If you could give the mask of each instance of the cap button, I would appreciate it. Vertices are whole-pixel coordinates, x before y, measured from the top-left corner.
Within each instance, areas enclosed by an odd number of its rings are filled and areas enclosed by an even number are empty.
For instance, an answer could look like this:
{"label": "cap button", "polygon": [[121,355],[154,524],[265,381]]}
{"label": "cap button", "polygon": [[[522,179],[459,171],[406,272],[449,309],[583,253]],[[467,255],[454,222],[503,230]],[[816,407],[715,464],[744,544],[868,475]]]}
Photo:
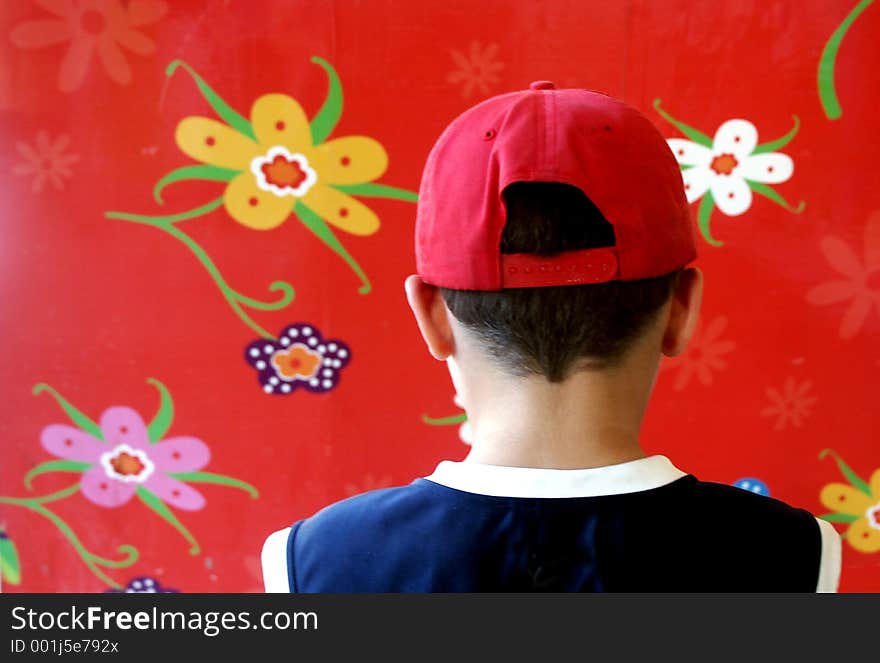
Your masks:
{"label": "cap button", "polygon": [[542,80],[530,83],[529,87],[533,90],[540,90],[555,89],[555,85],[552,81]]}

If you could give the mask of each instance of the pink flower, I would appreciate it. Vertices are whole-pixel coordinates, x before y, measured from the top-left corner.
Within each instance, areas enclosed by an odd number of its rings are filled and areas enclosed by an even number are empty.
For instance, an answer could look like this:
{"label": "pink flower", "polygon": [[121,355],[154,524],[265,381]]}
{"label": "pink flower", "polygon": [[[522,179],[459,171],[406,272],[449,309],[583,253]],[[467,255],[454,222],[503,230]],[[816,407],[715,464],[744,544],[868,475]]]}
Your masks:
{"label": "pink flower", "polygon": [[723,356],[736,349],[733,341],[720,339],[727,324],[727,316],[718,316],[706,324],[700,322],[692,340],[684,354],[663,364],[679,368],[673,387],[676,392],[685,388],[695,374],[702,385],[707,386],[712,385],[713,379],[712,371],[724,370],[727,366],[727,361]]}
{"label": "pink flower", "polygon": [[57,18],[27,21],[16,26],[11,33],[13,44],[24,49],[36,49],[66,42],[71,42],[59,69],[58,87],[65,92],[73,92],[82,84],[95,51],[111,79],[120,84],[128,84],[131,80],[131,70],[120,46],[139,55],[146,56],[155,52],[155,44],[141,32],[133,28],[158,21],[167,12],[167,3],[162,0],[130,0],[125,6],[118,0],[36,0],[39,5]]}
{"label": "pink flower", "polygon": [[69,166],[79,160],[79,156],[75,154],[65,154],[64,151],[70,142],[67,135],[62,134],[52,141],[46,131],[39,131],[34,146],[29,145],[21,140],[16,143],[16,150],[24,157],[24,161],[18,163],[12,169],[13,173],[20,176],[33,175],[32,190],[36,194],[43,190],[46,180],[52,183],[55,189],[60,190],[64,189],[64,179],[73,177]]}
{"label": "pink flower", "polygon": [[864,235],[863,258],[859,257],[849,244],[836,237],[830,236],[824,238],[821,243],[821,248],[830,266],[844,278],[823,283],[812,288],[807,294],[807,302],[817,306],[825,306],[851,300],[842,318],[839,330],[839,337],[846,340],[853,338],[861,329],[875,305],[880,311],[880,210],[873,213],[866,224]]}
{"label": "pink flower", "polygon": [[759,413],[764,417],[777,417],[773,429],[780,431],[786,428],[789,423],[796,427],[800,427],[805,419],[809,417],[811,408],[817,401],[817,397],[810,395],[811,382],[807,381],[798,384],[793,377],[788,377],[782,389],[767,388],[766,394],[771,403]]}
{"label": "pink flower", "polygon": [[484,49],[479,41],[472,41],[467,56],[456,50],[450,51],[451,56],[458,68],[448,73],[447,81],[454,84],[463,83],[462,96],[466,98],[470,97],[475,87],[484,95],[488,95],[490,90],[489,85],[499,81],[497,72],[504,68],[504,64],[493,60],[498,51],[498,44],[490,43]]}
{"label": "pink flower", "polygon": [[149,442],[147,428],[139,414],[129,407],[110,407],[101,415],[100,426],[104,441],[72,426],[60,424],[49,425],[42,432],[41,441],[44,448],[54,455],[64,459],[93,464],[82,474],[81,489],[86,498],[102,507],[116,507],[127,503],[141,485],[167,503],[184,510],[200,510],[206,501],[200,492],[170,475],[174,473],[195,471],[205,466],[210,458],[210,450],[204,442],[193,437],[173,437],[153,444]]}

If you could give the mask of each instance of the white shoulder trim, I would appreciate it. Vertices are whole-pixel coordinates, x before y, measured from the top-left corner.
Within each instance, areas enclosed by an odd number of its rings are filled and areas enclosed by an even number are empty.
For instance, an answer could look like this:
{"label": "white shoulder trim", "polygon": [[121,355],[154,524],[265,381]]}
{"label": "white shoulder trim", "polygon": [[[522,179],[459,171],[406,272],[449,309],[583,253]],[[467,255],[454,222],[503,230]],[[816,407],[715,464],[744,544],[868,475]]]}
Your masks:
{"label": "white shoulder trim", "polygon": [[261,562],[265,589],[266,593],[290,593],[287,564],[287,542],[291,527],[271,533],[264,542],[261,555]]}
{"label": "white shoulder trim", "polygon": [[687,475],[672,464],[665,456],[655,455],[628,462],[595,468],[570,470],[514,467],[480,464],[466,461],[457,462],[447,461],[440,462],[433,473],[424,479],[461,491],[493,496],[524,498],[564,498],[612,495],[645,491],[663,486]]}
{"label": "white shoulder trim", "polygon": [[840,535],[830,523],[820,518],[817,518],[821,534],[822,545],[820,566],[816,593],[836,593],[838,589],[842,562],[842,544]]}

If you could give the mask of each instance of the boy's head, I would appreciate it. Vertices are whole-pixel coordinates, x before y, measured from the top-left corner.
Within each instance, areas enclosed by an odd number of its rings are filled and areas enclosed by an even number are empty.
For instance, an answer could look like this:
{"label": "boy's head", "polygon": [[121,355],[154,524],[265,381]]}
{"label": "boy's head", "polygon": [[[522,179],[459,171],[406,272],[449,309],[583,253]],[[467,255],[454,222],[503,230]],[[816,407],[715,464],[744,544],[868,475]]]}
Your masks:
{"label": "boy's head", "polygon": [[[679,167],[665,140],[648,120],[631,107],[604,95],[583,90],[555,90],[550,82],[537,82],[525,91],[494,97],[466,111],[449,125],[430,152],[420,186],[416,239],[419,287],[408,283],[408,292],[422,330],[446,310],[504,372],[518,376],[538,375],[557,383],[583,368],[599,369],[617,365],[652,323],[674,327],[662,332],[663,350],[672,355],[684,346],[695,322],[701,282],[697,270],[683,270],[696,256],[695,240]],[[662,310],[667,319],[657,321]]]}

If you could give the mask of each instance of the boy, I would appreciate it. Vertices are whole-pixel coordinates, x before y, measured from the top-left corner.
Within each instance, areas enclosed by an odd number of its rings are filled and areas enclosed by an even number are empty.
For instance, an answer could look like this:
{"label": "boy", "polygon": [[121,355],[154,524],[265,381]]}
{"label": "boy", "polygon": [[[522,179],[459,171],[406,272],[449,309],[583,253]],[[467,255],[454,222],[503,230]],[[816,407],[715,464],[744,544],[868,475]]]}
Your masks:
{"label": "boy", "polygon": [[324,592],[596,591],[836,591],[840,569],[840,538],[831,525],[785,503],[724,485],[702,482],[678,469],[664,456],[646,456],[639,444],[639,430],[662,357],[682,353],[696,326],[703,285],[702,272],[688,265],[696,258],[695,239],[679,168],[663,137],[645,117],[616,99],[583,90],[556,90],[549,81],[538,81],[527,90],[494,97],[464,112],[440,136],[427,161],[419,192],[416,238],[417,274],[406,278],[406,296],[431,355],[446,362],[472,428],[473,448],[464,462],[441,461],[434,473],[407,486],[374,491],[338,503],[267,538],[262,557],[267,591]]}

